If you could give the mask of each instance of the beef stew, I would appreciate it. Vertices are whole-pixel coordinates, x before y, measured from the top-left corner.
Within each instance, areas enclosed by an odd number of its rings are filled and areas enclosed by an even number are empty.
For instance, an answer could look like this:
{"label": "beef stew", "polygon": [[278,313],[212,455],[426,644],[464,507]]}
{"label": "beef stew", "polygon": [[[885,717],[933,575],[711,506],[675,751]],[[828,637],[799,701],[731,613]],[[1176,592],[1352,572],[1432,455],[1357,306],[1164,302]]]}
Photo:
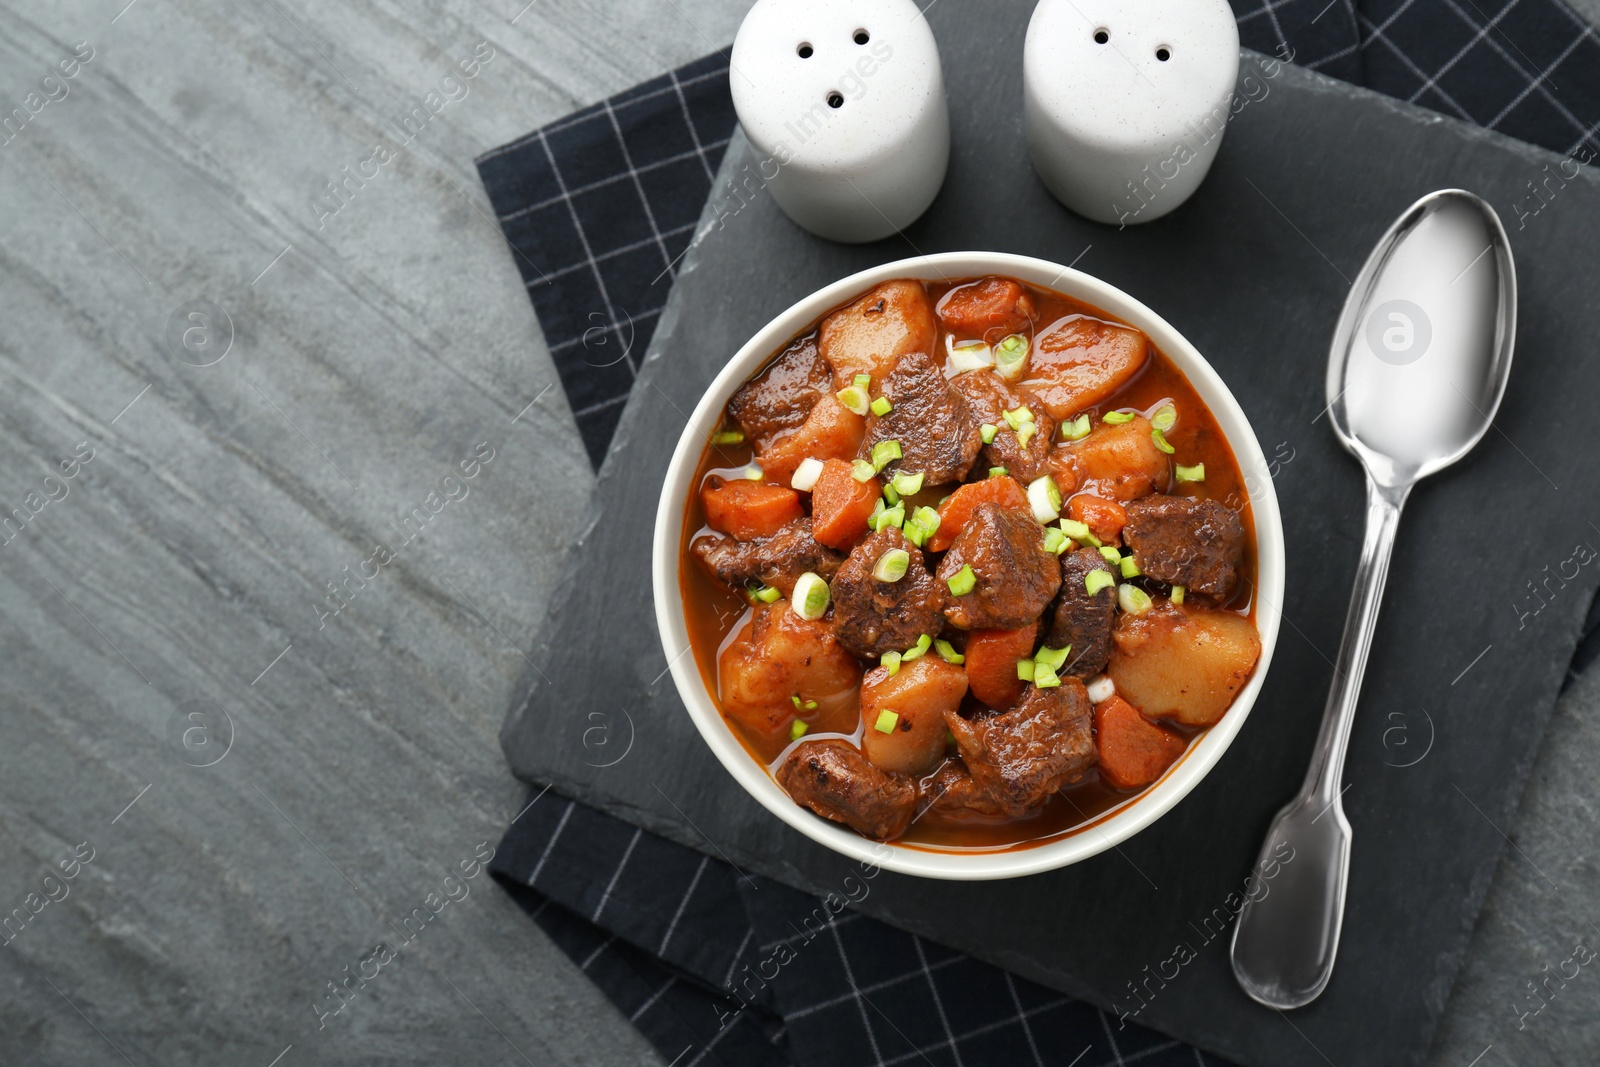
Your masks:
{"label": "beef stew", "polygon": [[1246,483],[1221,431],[1189,381],[1141,332],[1069,297],[1004,277],[942,283],[902,279],[880,285],[826,316],[790,343],[734,394],[705,453],[686,509],[680,579],[694,659],[731,730],[798,805],[874,839],[939,850],[1027,848],[1086,828],[1156,784],[1223,715],[1254,670],[1262,648],[1254,623],[1255,552]]}

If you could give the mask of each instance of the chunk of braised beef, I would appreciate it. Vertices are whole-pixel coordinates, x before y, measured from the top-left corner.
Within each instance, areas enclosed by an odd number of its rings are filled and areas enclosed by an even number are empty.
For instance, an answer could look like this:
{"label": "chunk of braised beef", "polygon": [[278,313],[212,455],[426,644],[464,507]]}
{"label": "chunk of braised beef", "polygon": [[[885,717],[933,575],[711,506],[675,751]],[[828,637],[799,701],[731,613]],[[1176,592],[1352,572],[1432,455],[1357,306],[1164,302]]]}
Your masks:
{"label": "chunk of braised beef", "polygon": [[1063,574],[1058,558],[1043,546],[1043,530],[1029,513],[991,503],[978,504],[938,566],[938,578],[943,588],[968,565],[976,578],[972,592],[951,598],[944,617],[953,625],[962,629],[1015,629],[1038,618],[1059,590]]}
{"label": "chunk of braised beef", "polygon": [[869,762],[858,748],[844,740],[830,739],[805,742],[794,749],[775,775],[779,784],[800,805],[829,820],[841,823],[874,840],[891,840],[903,833],[913,818],[917,803],[917,789],[909,778],[881,770]]}
{"label": "chunk of braised beef", "polygon": [[960,757],[948,758],[936,773],[919,781],[919,798],[920,810],[946,815],[1005,816],[1006,810],[991,792],[976,783]]}
{"label": "chunk of braised beef", "polygon": [[[941,631],[946,598],[943,585],[930,573],[921,550],[903,537],[900,530],[890,527],[870,535],[856,546],[831,580],[835,632],[840,643],[859,656],[873,658],[890,651],[901,651],[915,644],[923,633],[935,636]],[[910,558],[905,574],[895,582],[883,581],[874,576],[874,568],[884,554],[895,549],[906,551]]]}
{"label": "chunk of braised beef", "polygon": [[1044,643],[1049,648],[1071,647],[1071,651],[1061,674],[1087,678],[1104,670],[1111,654],[1116,608],[1115,585],[1109,585],[1090,596],[1087,587],[1088,574],[1097,571],[1111,572],[1106,560],[1095,549],[1083,548],[1061,557],[1062,584],[1054,605],[1052,621]]}
{"label": "chunk of braised beef", "polygon": [[1004,813],[1018,817],[1035,810],[1064,785],[1080,779],[1095,762],[1091,704],[1082,681],[1065,677],[1058,686],[1042,689],[1032,686],[1018,707],[1002,714],[969,720],[950,712],[945,717],[976,790],[982,790]]}
{"label": "chunk of braised beef", "polygon": [[1151,578],[1224,600],[1232,594],[1243,563],[1244,531],[1239,512],[1216,501],[1155,494],[1129,503],[1126,508],[1129,519],[1122,533],[1140,570]]}
{"label": "chunk of braised beef", "polygon": [[942,298],[937,308],[939,318],[946,328],[961,336],[998,339],[998,335],[1008,334],[1024,330],[1038,316],[1034,301],[1021,284],[1011,279],[991,277],[953,289]]}
{"label": "chunk of braised beef", "polygon": [[964,398],[951,387],[932,358],[924,352],[914,351],[901,357],[882,385],[882,394],[893,406],[886,415],[870,415],[860,455],[870,458],[874,445],[891,440],[899,442],[903,455],[885,469],[924,473],[927,486],[963,481],[982,448],[979,419],[974,416]]}
{"label": "chunk of braised beef", "polygon": [[759,450],[768,445],[778,434],[801,426],[821,396],[832,387],[832,368],[820,354],[814,335],[796,341],[781,353],[765,370],[734,393],[727,406],[728,413],[738,424],[750,442]]}
{"label": "chunk of braised beef", "polygon": [[798,578],[809,570],[828,580],[836,573],[845,559],[844,554],[820,544],[813,537],[810,517],[803,517],[789,523],[770,537],[753,541],[742,541],[713,534],[702,535],[691,544],[690,552],[712,576],[735,588],[757,581],[776,588],[788,596]]}
{"label": "chunk of braised beef", "polygon": [[[1005,467],[1008,473],[1024,484],[1051,472],[1050,462],[1052,445],[1057,424],[1043,403],[1032,391],[1022,387],[1013,388],[987,369],[962,373],[950,380],[950,385],[964,398],[979,423],[996,426],[994,440],[982,449],[979,467]],[[1033,430],[1029,431],[1026,446],[1022,442],[1023,426],[1013,429],[1005,419],[1005,414],[1025,407],[1033,417]]]}

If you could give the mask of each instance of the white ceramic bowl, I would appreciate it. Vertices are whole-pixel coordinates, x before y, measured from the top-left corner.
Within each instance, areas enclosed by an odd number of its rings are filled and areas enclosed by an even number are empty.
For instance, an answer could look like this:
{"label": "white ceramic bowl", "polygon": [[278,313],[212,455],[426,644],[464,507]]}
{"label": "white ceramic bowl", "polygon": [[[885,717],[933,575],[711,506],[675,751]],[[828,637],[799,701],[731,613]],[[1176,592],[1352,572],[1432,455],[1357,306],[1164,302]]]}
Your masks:
{"label": "white ceramic bowl", "polygon": [[[980,880],[1028,875],[1075,863],[1115,846],[1151,824],[1181,800],[1221,758],[1247,720],[1270,666],[1279,630],[1285,567],[1281,518],[1267,462],[1249,422],[1225,384],[1201,354],[1167,322],[1125,292],[1091,276],[1048,261],[1003,253],[959,252],[924,256],[885,264],[845,278],[806,297],[775,318],[736,353],[706,392],[688,421],[669,466],[657,514],[653,551],[654,596],[658,628],[678,692],[703,739],[737,782],[774,815],[804,835],[848,857],[900,873],[954,880]],[[1034,847],[987,851],[936,851],[923,846],[875,843],[796,804],[739,742],[709,694],[693,657],[681,655],[689,641],[679,582],[684,507],[706,443],[720,423],[729,396],[790,340],[828,312],[889,279],[910,277],[935,281],[992,275],[1009,276],[1078,299],[1137,327],[1182,371],[1211,411],[1234,452],[1251,498],[1258,560],[1256,621],[1263,647],[1257,669],[1220,722],[1203,735],[1160,781],[1085,828]]]}

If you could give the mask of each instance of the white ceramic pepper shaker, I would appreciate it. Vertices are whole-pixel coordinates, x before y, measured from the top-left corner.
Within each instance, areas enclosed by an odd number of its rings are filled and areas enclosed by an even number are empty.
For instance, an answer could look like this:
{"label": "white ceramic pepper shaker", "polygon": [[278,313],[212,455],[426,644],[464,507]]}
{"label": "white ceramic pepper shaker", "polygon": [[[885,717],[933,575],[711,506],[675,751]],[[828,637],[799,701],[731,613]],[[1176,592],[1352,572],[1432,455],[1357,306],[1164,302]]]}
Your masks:
{"label": "white ceramic pepper shaker", "polygon": [[1095,221],[1124,225],[1151,221],[1173,211],[1195,191],[1212,165],[1225,131],[1239,68],[1239,35],[1228,0],[1041,0],[1031,19],[1024,50],[1025,124],[1034,167],[1047,187],[1068,208]]}
{"label": "white ceramic pepper shaker", "polygon": [[762,159],[758,176],[783,210],[799,225],[823,237],[842,242],[865,242],[883,238],[910,224],[927,209],[943,184],[949,157],[949,120],[935,37],[913,0],[757,0],[741,25],[732,50],[730,76],[733,101],[743,129]]}

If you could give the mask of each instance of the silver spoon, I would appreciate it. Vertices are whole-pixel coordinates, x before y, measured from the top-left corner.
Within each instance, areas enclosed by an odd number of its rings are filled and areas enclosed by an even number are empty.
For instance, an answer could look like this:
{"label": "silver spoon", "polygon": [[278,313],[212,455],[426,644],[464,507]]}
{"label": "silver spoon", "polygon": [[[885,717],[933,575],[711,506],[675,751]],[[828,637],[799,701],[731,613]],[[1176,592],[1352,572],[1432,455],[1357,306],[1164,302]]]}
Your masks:
{"label": "silver spoon", "polygon": [[1246,902],[1237,919],[1231,947],[1232,970],[1245,993],[1264,1005],[1280,1009],[1303,1007],[1321,994],[1332,975],[1341,931],[1352,833],[1341,806],[1343,764],[1403,505],[1414,483],[1460,459],[1490,427],[1503,395],[1512,360],[1516,313],[1515,271],[1507,237],[1495,211],[1479,197],[1461,190],[1442,190],[1420,199],[1393,224],[1374,249],[1351,288],[1332,341],[1326,387],[1332,424],[1342,444],[1361,461],[1367,473],[1368,499],[1364,542],[1333,681],[1310,767],[1299,794],[1279,811],[1262,847],[1254,873],[1266,891]]}

